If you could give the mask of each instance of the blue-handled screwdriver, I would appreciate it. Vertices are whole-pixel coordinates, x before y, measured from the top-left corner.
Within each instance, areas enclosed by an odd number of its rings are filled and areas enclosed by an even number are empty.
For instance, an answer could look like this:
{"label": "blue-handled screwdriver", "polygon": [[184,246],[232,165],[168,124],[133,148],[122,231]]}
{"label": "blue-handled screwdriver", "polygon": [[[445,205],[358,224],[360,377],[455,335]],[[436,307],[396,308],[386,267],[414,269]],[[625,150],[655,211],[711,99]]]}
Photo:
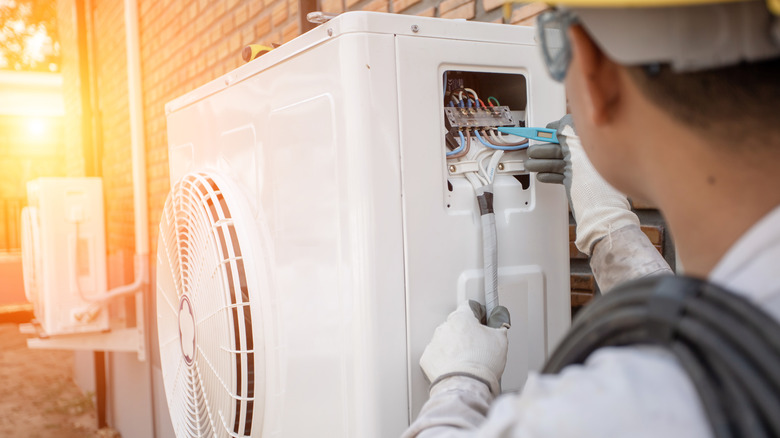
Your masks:
{"label": "blue-handled screwdriver", "polygon": [[558,144],[559,142],[557,138],[555,129],[528,127],[497,127],[498,131],[502,133],[523,137],[531,140],[535,140]]}

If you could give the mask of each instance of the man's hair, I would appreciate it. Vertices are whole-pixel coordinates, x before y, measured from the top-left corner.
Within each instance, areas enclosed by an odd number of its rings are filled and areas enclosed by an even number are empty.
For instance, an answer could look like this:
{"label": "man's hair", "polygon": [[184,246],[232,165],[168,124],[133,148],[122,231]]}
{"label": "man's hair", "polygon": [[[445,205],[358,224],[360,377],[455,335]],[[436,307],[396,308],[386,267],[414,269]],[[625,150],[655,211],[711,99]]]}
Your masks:
{"label": "man's hair", "polygon": [[780,152],[780,58],[767,61],[743,64],[707,71],[684,73],[675,73],[667,65],[654,70],[644,67],[628,67],[629,75],[648,99],[677,119],[706,136],[734,146],[758,147],[757,152],[766,152],[768,147]]}

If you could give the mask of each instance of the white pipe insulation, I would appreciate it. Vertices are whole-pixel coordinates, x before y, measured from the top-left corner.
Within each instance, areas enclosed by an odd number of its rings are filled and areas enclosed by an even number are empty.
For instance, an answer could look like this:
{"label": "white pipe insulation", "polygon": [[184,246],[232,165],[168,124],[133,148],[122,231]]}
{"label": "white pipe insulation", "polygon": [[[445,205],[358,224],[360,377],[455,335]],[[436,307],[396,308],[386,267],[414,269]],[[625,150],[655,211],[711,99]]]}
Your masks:
{"label": "white pipe insulation", "polygon": [[137,4],[135,0],[124,0],[124,8],[128,86],[128,105],[129,113],[134,209],[135,253],[134,257],[135,267],[135,280],[130,284],[111,289],[103,298],[108,299],[116,296],[142,291],[143,286],[149,283],[149,241],[145,145],[142,98],[140,56],[140,51]]}

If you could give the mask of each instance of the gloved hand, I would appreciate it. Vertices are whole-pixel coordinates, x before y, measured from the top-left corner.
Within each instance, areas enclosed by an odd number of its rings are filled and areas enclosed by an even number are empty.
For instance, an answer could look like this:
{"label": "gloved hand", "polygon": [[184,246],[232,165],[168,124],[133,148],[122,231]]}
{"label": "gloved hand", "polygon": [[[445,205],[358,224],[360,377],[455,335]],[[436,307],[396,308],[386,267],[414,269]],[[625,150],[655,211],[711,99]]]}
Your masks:
{"label": "gloved hand", "polygon": [[502,328],[500,327],[510,328],[511,324],[509,312],[507,308],[499,305],[494,308],[489,316],[486,315],[486,306],[474,300],[468,300],[468,303],[476,319],[483,325],[493,328]]}
{"label": "gloved hand", "polygon": [[547,143],[532,145],[528,148],[528,159],[525,164],[528,171],[537,172],[537,181],[548,183],[560,183],[564,185],[576,223],[576,246],[583,253],[590,255],[594,245],[611,232],[633,224],[639,226],[639,220],[631,210],[627,198],[603,180],[588,159],[576,134],[571,116],[567,114],[559,121],[550,123],[546,127],[558,130],[556,134],[560,144]]}
{"label": "gloved hand", "polygon": [[[437,328],[431,341],[426,348],[420,360],[421,367],[433,386],[445,378],[453,376],[467,376],[485,383],[494,395],[498,395],[500,391],[499,379],[503,373],[506,364],[508,343],[507,338],[507,326],[503,325],[497,329],[482,325],[476,317],[469,303],[464,302],[448,316],[447,320]],[[492,317],[497,313],[494,309]]]}

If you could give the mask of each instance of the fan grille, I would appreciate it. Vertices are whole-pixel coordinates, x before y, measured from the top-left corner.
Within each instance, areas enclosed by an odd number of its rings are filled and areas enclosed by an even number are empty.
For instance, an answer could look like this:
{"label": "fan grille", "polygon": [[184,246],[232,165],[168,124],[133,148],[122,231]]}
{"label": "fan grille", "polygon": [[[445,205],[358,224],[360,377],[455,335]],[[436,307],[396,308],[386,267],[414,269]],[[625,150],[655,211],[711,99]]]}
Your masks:
{"label": "fan grille", "polygon": [[175,185],[165,204],[161,221],[158,249],[158,319],[162,368],[168,402],[177,437],[238,437],[251,436],[256,399],[255,364],[256,357],[252,315],[250,307],[250,286],[247,279],[245,254],[238,236],[242,222],[235,220],[230,203],[214,175],[199,173],[187,175]]}

